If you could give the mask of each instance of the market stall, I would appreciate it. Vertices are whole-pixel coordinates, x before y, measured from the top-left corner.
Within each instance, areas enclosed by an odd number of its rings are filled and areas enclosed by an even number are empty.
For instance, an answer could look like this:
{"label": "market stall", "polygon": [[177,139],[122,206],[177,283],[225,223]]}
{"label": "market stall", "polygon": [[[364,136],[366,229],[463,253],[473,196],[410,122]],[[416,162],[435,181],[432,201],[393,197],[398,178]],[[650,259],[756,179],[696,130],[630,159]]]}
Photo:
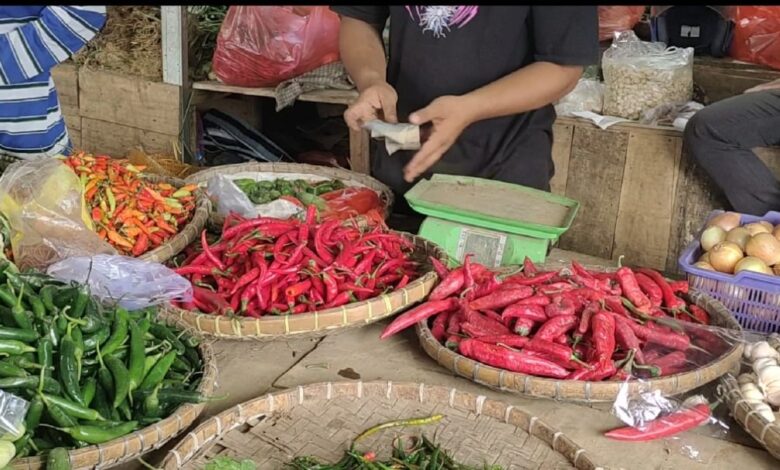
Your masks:
{"label": "market stall", "polygon": [[[88,64],[111,70],[105,44],[78,57],[79,71],[62,68],[54,77],[62,91],[64,113],[80,147],[68,156],[38,160],[0,159],[0,465],[22,469],[143,468],[186,469],[325,468],[480,468],[776,468],[780,449],[780,215],[775,211],[760,217],[712,209],[721,205],[696,179],[699,175],[682,150],[680,130],[647,119],[647,111],[692,99],[696,73],[691,51],[662,51],[630,34],[605,53],[605,95],[596,115],[562,117],[556,122],[554,159],[558,168],[551,192],[477,178],[439,174],[419,182],[402,197],[425,219],[415,235],[395,230],[389,223],[395,197],[386,185],[367,175],[368,155],[349,169],[288,161],[291,154],[261,133],[244,132],[240,122],[216,113],[201,120],[204,146],[229,148],[252,162],[204,167],[153,154],[165,149],[116,138],[88,126],[113,116],[138,136],[179,135],[179,121],[159,118],[158,108],[181,108],[181,89],[166,83],[140,84],[129,77],[96,78]],[[217,79],[292,81],[307,73],[299,69],[251,75],[217,52],[213,57]],[[217,8],[189,12],[200,19],[199,42],[213,45],[220,21],[246,21]],[[195,89],[280,97],[252,81],[235,85],[200,81]],[[352,90],[306,90],[300,81],[298,99],[347,104]],[[675,57],[660,73],[652,68],[658,54]],[[631,29],[640,19],[632,9],[629,26],[618,20],[617,30]],[[158,101],[153,91],[162,86],[173,99]],[[210,66],[200,64],[194,75],[202,79]],[[622,118],[620,124],[606,125],[599,118]]]}

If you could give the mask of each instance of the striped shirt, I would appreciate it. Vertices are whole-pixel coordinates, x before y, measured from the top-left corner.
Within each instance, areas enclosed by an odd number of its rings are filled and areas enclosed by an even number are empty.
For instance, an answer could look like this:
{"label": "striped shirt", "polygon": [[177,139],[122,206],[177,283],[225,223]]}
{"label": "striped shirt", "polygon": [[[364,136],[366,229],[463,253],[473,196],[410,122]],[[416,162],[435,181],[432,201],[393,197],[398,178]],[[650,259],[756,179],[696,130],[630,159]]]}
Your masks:
{"label": "striped shirt", "polygon": [[51,69],[74,54],[96,35],[106,20],[106,6],[0,6],[0,153],[23,158],[39,158],[65,153],[70,150],[70,142],[60,108],[59,100],[51,76]]}

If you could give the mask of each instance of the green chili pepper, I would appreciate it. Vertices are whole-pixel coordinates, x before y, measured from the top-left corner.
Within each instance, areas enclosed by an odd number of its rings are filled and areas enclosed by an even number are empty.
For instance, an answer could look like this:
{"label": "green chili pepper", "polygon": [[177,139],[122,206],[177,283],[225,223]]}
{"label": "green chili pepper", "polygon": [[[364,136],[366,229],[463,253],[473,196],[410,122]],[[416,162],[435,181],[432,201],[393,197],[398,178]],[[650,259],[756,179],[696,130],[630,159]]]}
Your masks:
{"label": "green chili pepper", "polygon": [[167,340],[177,352],[179,354],[184,354],[186,348],[173,331],[165,325],[155,323],[150,325],[149,331],[157,338],[161,340]]}
{"label": "green chili pepper", "polygon": [[55,288],[54,295],[54,304],[58,309],[62,310],[71,305],[76,296],[78,292],[78,288],[67,286]]}
{"label": "green chili pepper", "polygon": [[13,328],[17,328],[18,326],[11,312],[11,309],[0,304],[0,324],[5,327]]}
{"label": "green chili pepper", "polygon": [[82,393],[86,406],[90,406],[94,398],[96,393],[97,383],[97,379],[94,377],[89,377],[85,382],[82,388]]}
{"label": "green chili pepper", "polygon": [[158,392],[160,388],[160,385],[157,385],[149,395],[144,399],[143,404],[143,413],[145,417],[159,417],[162,413],[160,405],[160,401],[158,396]]}
{"label": "green chili pepper", "polygon": [[35,331],[17,328],[0,327],[0,340],[4,340],[7,339],[20,341],[28,343],[34,342],[38,340],[39,336]]}
{"label": "green chili pepper", "polygon": [[0,302],[4,303],[7,307],[11,308],[15,306],[17,302],[15,297],[9,291],[6,287],[0,287]]}
{"label": "green chili pepper", "polygon": [[40,421],[44,408],[44,403],[39,396],[35,396],[30,403],[27,413],[25,417],[25,425],[26,429],[30,432],[34,432]]}
{"label": "green chili pepper", "polygon": [[84,348],[85,352],[90,352],[96,350],[98,346],[104,344],[110,336],[110,330],[107,326],[98,330],[93,334],[84,338]]}
{"label": "green chili pepper", "polygon": [[47,377],[51,375],[51,371],[53,364],[53,345],[50,339],[46,338],[42,338],[38,343],[37,358],[38,362],[44,369],[44,373]]}
{"label": "green chili pepper", "polygon": [[52,314],[56,313],[57,309],[54,304],[54,292],[56,288],[50,285],[42,287],[39,293],[41,300],[46,311]]}
{"label": "green chili pepper", "polygon": [[28,455],[30,451],[30,447],[31,433],[27,432],[13,443],[15,449],[15,453],[14,458],[20,458],[24,457]]}
{"label": "green chili pepper", "polygon": [[76,426],[59,428],[59,430],[68,434],[75,439],[86,442],[90,444],[100,444],[121,437],[134,431],[138,425],[138,421],[129,421],[120,425],[109,428],[105,428],[98,426]]}
{"label": "green chili pepper", "polygon": [[124,420],[128,421],[132,419],[132,414],[129,403],[129,400],[123,400],[117,409],[121,415],[124,419]]}
{"label": "green chili pepper", "polygon": [[0,340],[0,354],[17,355],[23,354],[29,352],[35,352],[37,349],[20,341],[14,340]]}
{"label": "green chili pepper", "polygon": [[83,333],[87,334],[91,334],[96,332],[103,327],[105,324],[99,314],[93,311],[88,310],[82,318],[85,322],[80,326]]}
{"label": "green chili pepper", "polygon": [[141,390],[151,390],[164,379],[176,357],[176,351],[170,351],[163,356],[151,369],[144,379],[140,387]]}
{"label": "green chili pepper", "polygon": [[61,408],[53,402],[44,400],[46,407],[47,413],[58,426],[66,427],[73,426],[77,425],[77,421],[73,418]]}
{"label": "green chili pepper", "polygon": [[27,330],[33,330],[32,322],[31,321],[22,305],[22,299],[24,292],[24,285],[22,287],[16,302],[12,308],[11,307],[11,312],[15,322],[21,328]]}
{"label": "green chili pepper", "polygon": [[[5,359],[3,361],[21,368],[26,369],[40,370],[44,365],[37,363],[22,355],[19,356],[12,356]],[[48,368],[51,369],[51,367]]]}
{"label": "green chili pepper", "polygon": [[129,386],[128,391],[131,392],[137,388],[142,382],[144,378],[144,374],[145,352],[144,348],[145,344],[145,331],[142,324],[134,322],[130,324],[130,355],[128,371],[129,377]]}
{"label": "green chili pepper", "polygon": [[66,334],[67,330],[68,323],[67,318],[63,315],[58,315],[55,320],[55,325],[58,335],[61,337]]}
{"label": "green chili pepper", "polygon": [[40,320],[46,317],[46,310],[44,305],[40,298],[34,295],[27,294],[26,298],[29,303],[34,316],[36,319]]}
{"label": "green chili pepper", "polygon": [[114,411],[108,402],[107,392],[105,390],[99,383],[96,388],[95,396],[91,405],[91,409],[92,408],[99,412],[102,416],[112,418],[112,412]]}
{"label": "green chili pepper", "polygon": [[81,378],[82,370],[82,361],[85,351],[82,333],[79,327],[74,326],[70,332],[72,340],[74,344],[74,356],[76,361],[77,369],[77,377]]}
{"label": "green chili pepper", "polygon": [[128,314],[126,310],[122,308],[117,308],[112,333],[106,344],[101,349],[104,357],[111,354],[121,346],[127,338],[128,334]]}
{"label": "green chili pepper", "polygon": [[62,447],[57,447],[48,452],[46,463],[46,470],[71,470],[72,466],[71,465],[69,451]]}
{"label": "green chili pepper", "polygon": [[27,371],[22,368],[10,363],[4,361],[0,361],[0,377],[26,377],[30,375]]}
{"label": "green chili pepper", "polygon": [[112,375],[115,391],[113,401],[113,407],[118,408],[121,403],[128,397],[130,384],[129,383],[129,373],[123,362],[113,356],[107,356],[104,360]]}
{"label": "green chili pepper", "polygon": [[158,354],[152,355],[146,357],[144,363],[144,378],[149,373],[154,365],[159,361],[163,354],[159,352]]}
{"label": "green chili pepper", "polygon": [[74,342],[70,335],[65,335],[62,339],[59,351],[59,371],[60,380],[68,396],[77,402],[81,405],[85,404],[80,388],[79,381],[78,367],[76,359],[76,347]]}
{"label": "green chili pepper", "polygon": [[64,411],[71,416],[75,418],[95,421],[99,420],[101,421],[106,420],[97,411],[77,403],[64,398],[48,394],[41,394],[42,398],[47,405],[51,403],[62,409]]}
{"label": "green chili pepper", "polygon": [[69,313],[69,315],[75,318],[81,318],[83,315],[90,299],[89,293],[85,286],[81,286],[81,287],[77,289],[77,292],[75,300],[72,305],[72,309]]}
{"label": "green chili pepper", "polygon": [[56,321],[53,319],[46,319],[45,322],[46,333],[45,336],[52,342],[53,346],[58,347],[60,340],[60,335],[56,326]]}
{"label": "green chili pepper", "polygon": [[39,437],[32,437],[32,443],[38,451],[46,451],[55,448],[55,444],[49,440]]}
{"label": "green chili pepper", "polygon": [[177,356],[174,361],[172,365],[172,370],[183,373],[188,373],[192,370],[192,366],[187,362],[185,358]]}

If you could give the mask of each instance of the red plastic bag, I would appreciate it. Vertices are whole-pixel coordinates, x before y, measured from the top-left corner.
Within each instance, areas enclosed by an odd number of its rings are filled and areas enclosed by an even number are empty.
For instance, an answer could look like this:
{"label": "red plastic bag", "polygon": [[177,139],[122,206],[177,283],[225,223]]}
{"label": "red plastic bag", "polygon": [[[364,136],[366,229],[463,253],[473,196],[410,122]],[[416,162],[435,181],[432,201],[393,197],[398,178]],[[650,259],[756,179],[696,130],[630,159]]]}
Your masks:
{"label": "red plastic bag", "polygon": [[734,36],[730,50],[730,56],[738,60],[769,66],[780,71],[780,6],[736,6],[731,9],[732,18],[735,22]]}
{"label": "red plastic bag", "polygon": [[320,195],[327,207],[324,216],[325,218],[346,219],[358,215],[367,215],[376,212],[377,214],[382,210],[382,204],[378,194],[374,191],[368,188],[358,187],[348,187],[343,189],[333,191]]}
{"label": "red plastic bag", "polygon": [[598,6],[599,28],[599,42],[613,38],[615,32],[630,30],[641,20],[645,10],[645,6]]}
{"label": "red plastic bag", "polygon": [[273,86],[339,59],[338,47],[339,17],[326,6],[267,6],[235,5],[230,7],[220,30],[212,63],[214,72],[220,81],[228,85],[251,87]]}

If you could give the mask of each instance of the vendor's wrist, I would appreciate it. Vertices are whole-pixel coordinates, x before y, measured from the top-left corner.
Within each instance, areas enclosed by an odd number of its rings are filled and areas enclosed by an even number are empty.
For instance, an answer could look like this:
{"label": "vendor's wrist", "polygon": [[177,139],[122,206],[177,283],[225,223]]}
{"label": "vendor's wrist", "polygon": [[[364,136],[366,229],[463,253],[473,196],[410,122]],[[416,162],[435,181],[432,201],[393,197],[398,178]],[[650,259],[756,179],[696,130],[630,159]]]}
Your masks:
{"label": "vendor's wrist", "polygon": [[482,115],[484,106],[480,97],[475,95],[472,93],[468,93],[463,95],[457,96],[460,102],[459,106],[463,112],[463,115],[467,125],[483,119]]}

